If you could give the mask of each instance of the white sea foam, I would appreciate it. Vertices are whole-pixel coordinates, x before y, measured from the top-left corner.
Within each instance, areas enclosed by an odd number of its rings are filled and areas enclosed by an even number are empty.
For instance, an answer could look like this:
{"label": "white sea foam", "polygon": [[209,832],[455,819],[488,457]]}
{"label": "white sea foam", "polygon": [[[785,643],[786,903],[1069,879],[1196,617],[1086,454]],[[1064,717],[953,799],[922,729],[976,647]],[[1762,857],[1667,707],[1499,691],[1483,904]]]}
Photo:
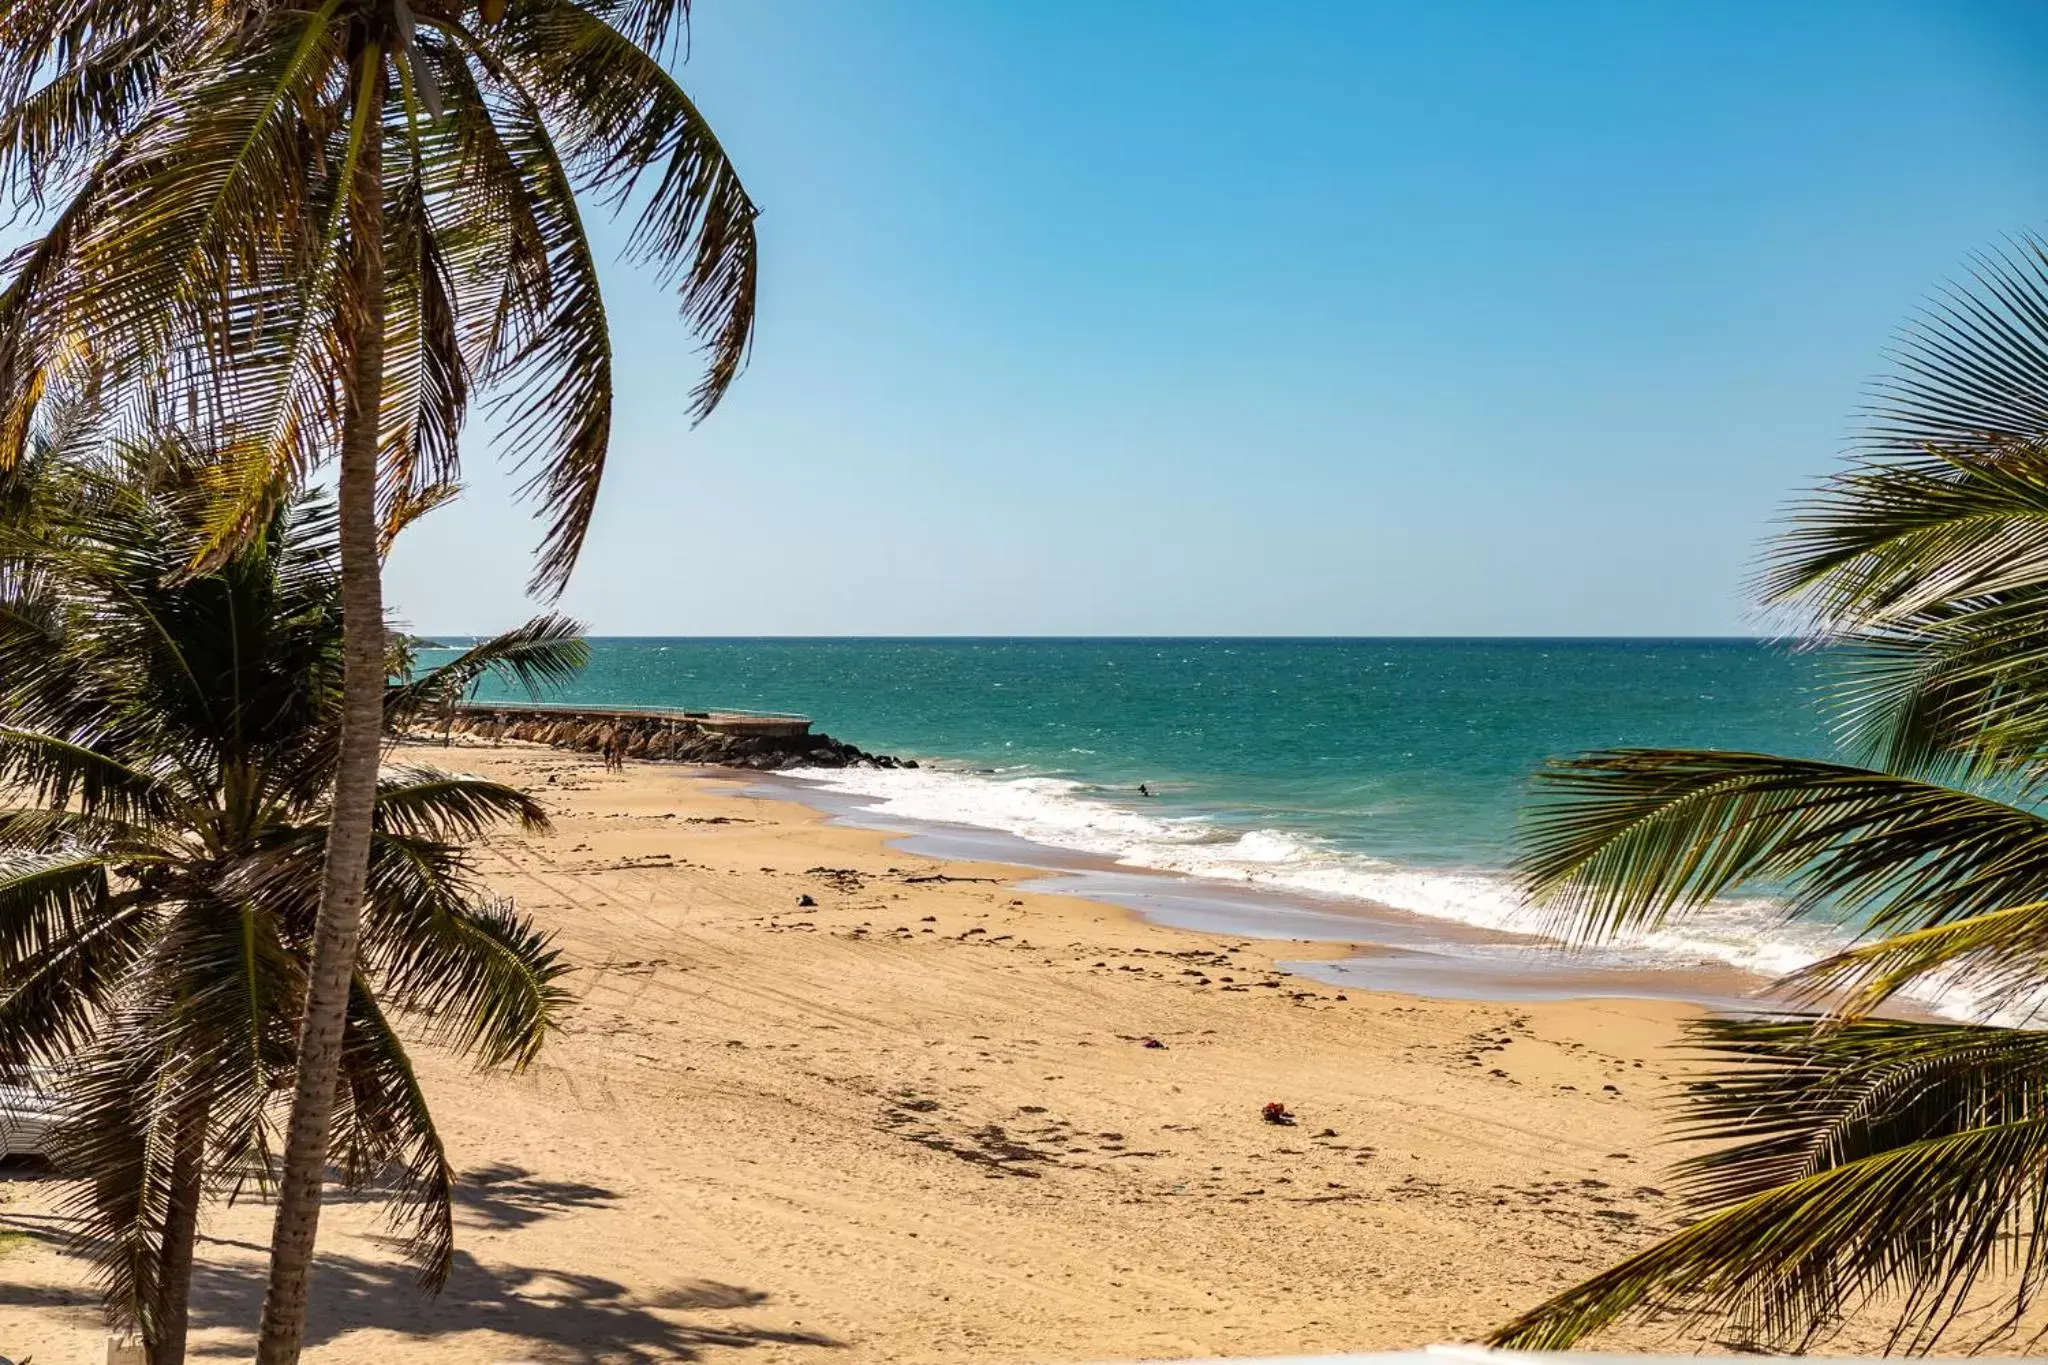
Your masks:
{"label": "white sea foam", "polygon": [[[1153,814],[1117,804],[1086,784],[1024,772],[967,772],[929,766],[913,770],[799,769],[788,774],[861,799],[863,810],[873,814],[1001,831],[1036,843],[1103,856],[1123,865],[1373,903],[1420,916],[1516,933],[1542,933],[1545,919],[1527,905],[1503,872],[1479,868],[1448,869],[1408,866],[1336,848],[1310,835],[1273,828],[1234,832],[1202,818]],[[1795,970],[1847,945],[1848,934],[1829,925],[1787,921],[1780,905],[1766,898],[1729,898],[1689,914],[1678,924],[1600,948],[1606,961],[1651,967],[1726,965],[1773,976]],[[1951,986],[1931,1002],[1942,1012],[1968,1018],[1981,1013],[1966,992]]]}

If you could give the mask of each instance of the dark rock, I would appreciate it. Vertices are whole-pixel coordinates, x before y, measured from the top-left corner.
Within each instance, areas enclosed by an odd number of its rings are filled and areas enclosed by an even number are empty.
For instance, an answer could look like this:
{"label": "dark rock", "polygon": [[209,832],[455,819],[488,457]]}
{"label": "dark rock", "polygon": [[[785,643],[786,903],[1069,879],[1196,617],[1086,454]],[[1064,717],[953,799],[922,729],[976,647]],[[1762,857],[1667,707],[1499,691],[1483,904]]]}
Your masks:
{"label": "dark rock", "polygon": [[616,737],[627,756],[651,760],[767,771],[796,767],[916,767],[915,762],[869,753],[826,735],[807,732],[799,734],[735,734],[701,728],[689,720],[665,715],[564,714],[539,716],[512,706],[497,712],[480,706],[463,710],[439,724],[421,725],[414,734],[430,739],[446,733],[464,733],[487,739],[510,739],[593,753],[602,751],[608,736]]}

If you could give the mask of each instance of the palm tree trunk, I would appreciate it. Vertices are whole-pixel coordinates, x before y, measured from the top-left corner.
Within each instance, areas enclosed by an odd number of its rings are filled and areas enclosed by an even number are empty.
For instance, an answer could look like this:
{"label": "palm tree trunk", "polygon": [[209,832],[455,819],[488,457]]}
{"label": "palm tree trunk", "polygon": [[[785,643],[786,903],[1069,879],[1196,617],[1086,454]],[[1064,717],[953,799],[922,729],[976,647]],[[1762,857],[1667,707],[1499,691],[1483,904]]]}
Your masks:
{"label": "palm tree trunk", "polygon": [[348,1000],[359,936],[381,746],[386,668],[375,496],[384,344],[381,119],[386,84],[381,45],[372,40],[355,68],[359,118],[368,116],[356,170],[350,221],[351,287],[340,324],[352,361],[341,445],[338,502],[344,669],[340,736],[321,896],[298,1050],[296,1089],[280,1179],[269,1279],[258,1339],[257,1365],[295,1365],[299,1358]]}
{"label": "palm tree trunk", "polygon": [[199,1212],[204,1186],[204,1158],[211,1097],[202,1092],[189,1111],[178,1120],[159,1272],[154,1330],[147,1344],[148,1365],[185,1365],[190,1291]]}

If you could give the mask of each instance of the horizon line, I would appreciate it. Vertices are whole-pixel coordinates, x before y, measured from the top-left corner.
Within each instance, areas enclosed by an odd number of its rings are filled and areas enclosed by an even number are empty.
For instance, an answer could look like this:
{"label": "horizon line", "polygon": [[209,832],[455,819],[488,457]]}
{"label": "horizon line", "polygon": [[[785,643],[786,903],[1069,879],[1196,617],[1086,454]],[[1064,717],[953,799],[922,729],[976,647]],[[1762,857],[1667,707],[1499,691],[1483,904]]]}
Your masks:
{"label": "horizon line", "polygon": [[[1816,637],[1764,634],[1439,634],[1118,634],[1098,633],[924,634],[902,633],[864,634],[669,634],[587,632],[582,638],[592,641],[851,643],[855,642],[912,642],[917,643],[1021,641],[1069,643],[1102,642],[1215,642],[1237,641],[1275,643],[1358,642],[1567,642],[1742,643],[1807,643]],[[415,638],[489,639],[493,632],[441,631],[410,631]]]}

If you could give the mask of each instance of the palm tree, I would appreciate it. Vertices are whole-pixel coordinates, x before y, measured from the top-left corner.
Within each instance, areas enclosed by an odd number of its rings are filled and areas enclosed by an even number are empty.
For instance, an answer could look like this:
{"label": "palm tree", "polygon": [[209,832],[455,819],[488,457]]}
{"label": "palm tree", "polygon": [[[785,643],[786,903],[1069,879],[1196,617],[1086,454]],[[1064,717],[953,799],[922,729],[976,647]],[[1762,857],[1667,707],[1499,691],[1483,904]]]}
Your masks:
{"label": "palm tree", "polygon": [[0,9],[0,184],[51,209],[40,238],[17,253],[0,307],[0,470],[15,459],[40,407],[63,394],[89,397],[119,434],[173,416],[224,453],[198,564],[216,563],[320,456],[337,451],[345,677],[326,879],[300,1049],[299,1086],[284,1161],[259,1361],[283,1365],[297,1358],[328,1127],[369,853],[384,670],[378,551],[419,501],[455,478],[456,440],[474,388],[503,395],[503,432],[549,517],[534,586],[552,594],[567,581],[590,522],[610,437],[611,353],[602,298],[575,191],[637,209],[630,249],[679,283],[684,318],[707,343],[708,366],[690,407],[699,418],[714,408],[744,361],[755,310],[755,210],[711,128],[661,63],[686,26],[686,0],[15,0]]}
{"label": "palm tree", "polygon": [[1714,1144],[1682,1167],[1697,1221],[1498,1330],[1498,1345],[1558,1349],[1625,1318],[1727,1323],[1763,1346],[1808,1341],[1856,1310],[1881,1306],[1893,1316],[1892,1344],[1926,1351],[1967,1321],[1985,1340],[2014,1326],[2048,1280],[2048,1035],[2030,1029],[1878,1018],[1873,1012],[1913,985],[2012,1024],[2036,1018],[2048,999],[2048,455],[2048,247],[2030,240],[1977,263],[1972,286],[1952,292],[1904,342],[1899,375],[1882,389],[1872,446],[1798,515],[1764,574],[1766,600],[1801,610],[1836,675],[1828,693],[1845,757],[1829,761],[1721,751],[1616,749],[1555,762],[1540,776],[1522,864],[1529,889],[1575,936],[1597,938],[1651,927],[1745,885],[1782,894],[1791,914],[1849,926],[1860,940],[1784,983],[1816,1015],[1707,1021],[1693,1031],[1716,1068],[1686,1092],[1681,1135]]}
{"label": "palm tree", "polygon": [[[33,567],[0,590],[0,779],[13,804],[0,808],[0,1080],[33,1083],[53,1073],[68,1108],[55,1140],[83,1250],[95,1266],[114,1321],[141,1329],[151,1365],[182,1365],[196,1224],[208,1180],[270,1180],[278,1105],[293,1084],[329,823],[343,666],[332,508],[315,498],[290,499],[211,572],[185,574],[211,504],[183,451],[159,446],[146,466],[46,472],[31,510],[0,529],[0,559]],[[543,933],[481,890],[461,844],[502,820],[544,829],[544,812],[521,792],[483,780],[409,767],[385,772],[376,795],[361,955],[351,975],[332,1134],[350,1183],[383,1182],[424,1284],[438,1286],[450,1269],[452,1171],[393,1017],[411,1014],[431,1036],[489,1066],[524,1064],[541,1044],[562,1006],[559,957]],[[566,623],[545,618],[384,694],[392,724],[428,714],[487,668],[536,684],[580,666],[582,646]]]}

